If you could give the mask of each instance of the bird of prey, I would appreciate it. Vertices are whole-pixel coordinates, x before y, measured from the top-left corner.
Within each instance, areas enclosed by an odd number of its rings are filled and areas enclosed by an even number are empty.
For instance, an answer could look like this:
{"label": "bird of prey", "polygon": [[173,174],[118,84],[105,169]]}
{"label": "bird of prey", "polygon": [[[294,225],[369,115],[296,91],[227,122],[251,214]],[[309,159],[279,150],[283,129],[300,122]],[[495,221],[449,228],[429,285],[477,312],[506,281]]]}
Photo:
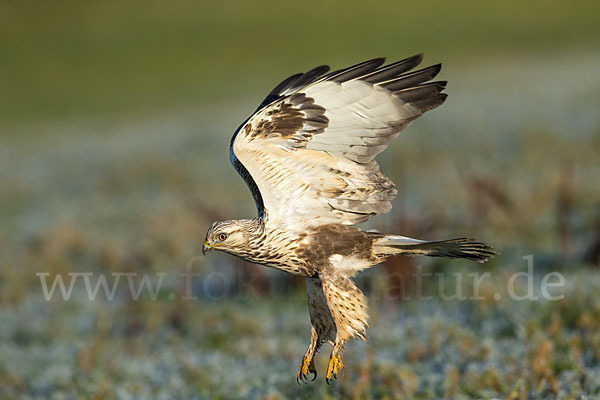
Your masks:
{"label": "bird of prey", "polygon": [[309,373],[317,375],[313,355],[326,341],[333,346],[326,374],[327,383],[342,371],[341,350],[350,338],[365,339],[368,326],[367,303],[364,295],[351,279],[358,272],[396,255],[422,255],[436,257],[461,258],[483,262],[495,254],[490,246],[472,239],[463,238],[439,241],[424,241],[398,235],[363,231],[354,226],[377,214],[388,212],[396,192],[393,184],[382,172],[374,159],[408,125],[425,112],[441,105],[446,100],[445,81],[430,81],[440,72],[441,64],[410,72],[422,62],[422,54],[385,65],[385,58],[378,58],[329,73],[329,66],[321,66],[290,76],[274,88],[256,110],[234,133],[230,145],[230,161],[249,187],[255,201],[258,214],[257,218],[214,222],[207,233],[202,252],[214,249],[226,252],[251,262],[282,270],[306,278],[311,330],[310,343],[299,369],[296,379],[306,381]]}

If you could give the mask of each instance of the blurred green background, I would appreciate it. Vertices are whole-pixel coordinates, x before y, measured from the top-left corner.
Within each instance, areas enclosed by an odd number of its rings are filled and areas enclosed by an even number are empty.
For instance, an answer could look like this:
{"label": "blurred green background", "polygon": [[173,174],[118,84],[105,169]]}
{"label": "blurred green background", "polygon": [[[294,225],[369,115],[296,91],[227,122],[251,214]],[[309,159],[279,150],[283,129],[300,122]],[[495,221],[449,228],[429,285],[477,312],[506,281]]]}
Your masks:
{"label": "blurred green background", "polygon": [[[598,270],[600,251],[600,3],[591,1],[335,2],[54,1],[1,1],[0,7],[0,398],[409,398],[575,398],[600,396],[600,274]],[[294,376],[310,335],[303,280],[220,255],[198,258],[206,229],[213,220],[254,216],[255,210],[249,192],[228,162],[229,136],[272,88],[289,75],[323,63],[338,68],[383,55],[391,61],[424,52],[426,65],[443,62],[440,78],[448,81],[449,101],[411,125],[379,159],[383,170],[400,189],[391,213],[375,218],[366,227],[427,239],[472,236],[493,244],[502,254],[483,266],[457,261],[398,258],[359,277],[359,284],[369,296],[372,321],[370,344],[350,343],[345,354],[346,376],[329,388],[322,380],[329,350],[324,347],[317,363],[322,376],[312,385],[297,387]],[[145,293],[134,302],[124,281],[113,298],[88,299],[83,282],[76,283],[70,301],[57,294],[46,302],[37,273],[49,273],[47,281],[76,272],[103,274],[135,272],[138,285],[143,274],[167,273],[156,299]],[[484,287],[485,301],[443,301],[434,281],[429,283],[432,301],[399,298],[415,292],[409,274],[422,264],[428,272],[492,272],[493,279]],[[514,301],[505,296],[509,274],[527,269],[523,256],[534,254],[537,284],[548,271],[560,271],[566,278],[563,301]],[[198,275],[192,288],[198,299],[185,301],[186,287],[181,275],[188,264]],[[407,286],[398,293],[397,280],[406,279]]]}

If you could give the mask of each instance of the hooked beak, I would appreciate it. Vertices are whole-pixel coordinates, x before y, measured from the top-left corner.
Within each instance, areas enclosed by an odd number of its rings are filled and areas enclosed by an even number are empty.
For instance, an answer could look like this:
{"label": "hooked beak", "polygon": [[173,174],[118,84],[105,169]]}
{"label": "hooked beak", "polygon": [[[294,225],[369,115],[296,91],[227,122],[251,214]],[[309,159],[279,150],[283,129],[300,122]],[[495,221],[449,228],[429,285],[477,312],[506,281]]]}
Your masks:
{"label": "hooked beak", "polygon": [[213,246],[212,246],[206,241],[203,246],[202,248],[202,252],[204,256],[208,250],[209,251],[211,250]]}

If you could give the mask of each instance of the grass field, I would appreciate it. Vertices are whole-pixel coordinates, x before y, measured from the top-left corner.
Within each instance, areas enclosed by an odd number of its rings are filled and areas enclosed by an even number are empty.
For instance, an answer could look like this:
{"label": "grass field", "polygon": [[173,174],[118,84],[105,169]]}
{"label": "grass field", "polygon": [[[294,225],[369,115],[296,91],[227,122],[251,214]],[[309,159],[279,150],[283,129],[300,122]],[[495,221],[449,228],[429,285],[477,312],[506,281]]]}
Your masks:
{"label": "grass field", "polygon": [[[2,311],[1,382],[5,398],[48,398],[208,398],[238,399],[251,398],[400,398],[404,399],[461,398],[562,398],[566,399],[595,398],[600,394],[600,304],[595,294],[600,288],[600,280],[585,273],[567,274],[569,284],[565,292],[565,300],[557,303],[546,301],[516,302],[510,301],[407,301],[400,304],[371,296],[372,327],[369,344],[352,342],[345,351],[346,375],[328,387],[323,379],[328,354],[325,349],[316,359],[321,376],[314,383],[298,386],[295,381],[296,369],[307,343],[309,329],[304,300],[297,295],[268,299],[252,297],[237,300],[201,301],[186,304],[163,301],[131,304],[98,302],[92,303],[85,296],[68,302],[58,301],[49,305],[42,300],[30,298]],[[487,289],[498,289],[493,283]]]}
{"label": "grass field", "polygon": [[[39,4],[10,2],[0,5],[1,74],[6,77],[0,107],[0,398],[118,398],[279,399],[290,398],[489,399],[590,399],[600,397],[600,185],[600,103],[598,6],[592,2],[465,3],[460,9],[443,2],[397,5],[387,1],[371,7],[329,2],[293,4],[217,3],[208,6],[182,1],[173,4],[124,2]],[[449,80],[447,103],[413,123],[379,159],[383,171],[399,186],[393,210],[363,227],[428,239],[473,236],[492,244],[502,253],[487,264],[419,259],[398,259],[360,275],[357,282],[369,296],[371,323],[369,343],[350,342],[344,353],[345,376],[328,387],[323,379],[329,351],[326,345],[318,356],[319,379],[308,385],[296,385],[297,368],[310,336],[303,280],[220,255],[201,256],[201,247],[208,224],[217,219],[254,216],[250,193],[226,160],[230,135],[270,88],[288,74],[326,62],[338,67],[382,54],[394,59],[425,51],[427,64],[444,62],[441,78]],[[535,300],[512,300],[507,290],[512,274],[527,271],[529,255],[533,256]],[[88,297],[83,276],[101,277],[123,275],[111,301],[101,291],[92,302]],[[455,277],[490,272],[475,301],[472,286],[463,285],[467,299],[444,300],[459,287]],[[46,301],[40,275],[48,282],[77,276],[70,299],[65,302],[59,289]],[[542,298],[543,276],[558,271],[566,282],[552,294],[565,296],[555,301]],[[441,274],[426,278],[423,289],[432,299],[417,298],[413,271]],[[129,283],[138,288],[145,274],[159,290],[132,297]],[[197,273],[189,287],[182,274],[189,270]],[[517,293],[527,292],[527,281],[517,280]],[[399,291],[398,279],[407,279]]]}
{"label": "grass field", "polygon": [[324,1],[280,2],[275,5],[266,0],[253,1],[203,2],[184,0],[172,2],[130,0],[126,1],[81,2],[66,0],[57,3],[6,1],[0,5],[0,75],[5,76],[0,99],[1,122],[13,126],[24,121],[67,120],[153,112],[191,106],[198,107],[208,102],[228,103],[244,92],[263,94],[278,79],[321,63],[343,65],[382,55],[394,58],[425,52],[431,62],[463,63],[496,56],[517,57],[546,51],[552,53],[577,48],[586,50],[597,45],[600,34],[597,24],[600,5],[593,1],[504,1],[491,4],[468,0],[459,4],[438,0],[425,3],[384,0],[368,7],[361,1]]}

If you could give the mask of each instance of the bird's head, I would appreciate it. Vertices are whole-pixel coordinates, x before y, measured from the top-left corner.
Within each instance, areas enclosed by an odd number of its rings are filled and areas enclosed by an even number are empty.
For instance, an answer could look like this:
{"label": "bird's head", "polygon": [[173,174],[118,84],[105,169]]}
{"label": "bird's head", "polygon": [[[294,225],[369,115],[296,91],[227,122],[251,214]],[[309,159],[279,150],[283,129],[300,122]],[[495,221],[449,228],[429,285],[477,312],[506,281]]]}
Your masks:
{"label": "bird's head", "polygon": [[202,250],[205,255],[207,251],[215,249],[238,255],[242,249],[249,247],[249,243],[250,238],[254,232],[256,223],[252,220],[227,220],[213,223],[207,232],[205,242]]}

